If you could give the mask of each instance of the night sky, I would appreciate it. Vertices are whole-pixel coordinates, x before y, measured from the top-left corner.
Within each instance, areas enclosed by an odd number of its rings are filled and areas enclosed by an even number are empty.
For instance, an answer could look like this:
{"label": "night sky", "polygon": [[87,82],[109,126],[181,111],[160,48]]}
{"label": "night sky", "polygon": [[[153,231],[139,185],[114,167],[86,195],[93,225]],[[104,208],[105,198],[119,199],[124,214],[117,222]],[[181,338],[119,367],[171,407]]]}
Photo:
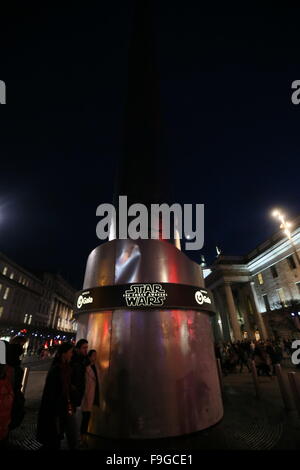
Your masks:
{"label": "night sky", "polygon": [[[300,214],[299,185],[300,106],[291,103],[291,83],[300,78],[300,46],[299,9],[256,8],[240,10],[203,10],[200,2],[163,1],[152,3],[157,46],[157,58],[161,83],[161,98],[166,146],[167,171],[164,184],[171,186],[174,203],[205,203],[205,243],[202,252],[187,252],[188,256],[199,262],[202,253],[210,263],[214,260],[216,243],[227,254],[246,254],[278,229],[270,214],[271,209],[278,206],[284,209],[290,219]],[[18,11],[2,11],[0,39],[0,79],[7,83],[7,105],[1,107],[0,120],[0,250],[22,266],[59,272],[79,289],[82,285],[87,256],[100,242],[96,236],[96,209],[99,204],[112,201],[114,176],[120,151],[123,110],[126,97],[128,48],[132,24],[133,2],[124,0],[112,0],[93,7],[83,4],[67,9],[41,6],[35,10],[26,4]]]}

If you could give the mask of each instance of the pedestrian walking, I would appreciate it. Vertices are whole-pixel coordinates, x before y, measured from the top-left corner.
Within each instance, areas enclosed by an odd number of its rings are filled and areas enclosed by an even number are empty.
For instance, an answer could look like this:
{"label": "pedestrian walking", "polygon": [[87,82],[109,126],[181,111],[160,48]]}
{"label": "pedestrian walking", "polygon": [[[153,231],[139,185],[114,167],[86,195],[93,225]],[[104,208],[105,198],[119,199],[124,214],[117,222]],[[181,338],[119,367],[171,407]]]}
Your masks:
{"label": "pedestrian walking", "polygon": [[238,365],[240,365],[240,372],[241,374],[243,370],[243,366],[246,366],[248,370],[249,374],[251,371],[249,365],[249,358],[244,345],[243,343],[240,343],[238,349]]}
{"label": "pedestrian walking", "polygon": [[86,368],[89,364],[88,351],[88,341],[85,339],[80,339],[76,344],[71,361],[71,367],[72,371],[71,380],[74,390],[73,397],[74,395],[74,403],[76,407],[79,407],[81,404],[85,390],[85,378]]}
{"label": "pedestrian walking", "polygon": [[97,354],[96,350],[89,350],[88,357],[91,363],[86,367],[85,384],[85,391],[81,405],[82,415],[81,430],[80,428],[81,436],[81,441],[84,443],[92,410],[94,406],[99,407],[100,403],[100,369],[97,363]]}
{"label": "pedestrian walking", "polygon": [[37,431],[37,440],[43,444],[43,449],[60,449],[61,441],[66,433],[69,449],[75,449],[75,440],[74,436],[75,432],[73,418],[75,408],[72,402],[72,395],[71,372],[70,362],[73,354],[73,345],[70,343],[62,343],[58,349],[47,376],[45,384],[38,416]]}
{"label": "pedestrian walking", "polygon": [[73,394],[73,402],[75,410],[74,417],[74,425],[76,429],[76,447],[79,447],[81,445],[80,438],[80,431],[82,423],[82,413],[80,409],[83,398],[85,391],[86,369],[90,362],[88,355],[88,341],[85,339],[80,339],[76,344],[71,362],[71,379]]}

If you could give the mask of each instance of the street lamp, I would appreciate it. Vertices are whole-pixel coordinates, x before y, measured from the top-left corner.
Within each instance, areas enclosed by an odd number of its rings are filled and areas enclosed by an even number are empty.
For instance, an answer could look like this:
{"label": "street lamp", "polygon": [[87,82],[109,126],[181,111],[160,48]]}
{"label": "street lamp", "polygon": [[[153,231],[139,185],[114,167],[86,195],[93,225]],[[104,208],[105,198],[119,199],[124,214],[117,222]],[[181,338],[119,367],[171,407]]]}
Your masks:
{"label": "street lamp", "polygon": [[300,265],[300,261],[296,247],[293,241],[290,229],[292,227],[292,223],[289,222],[285,220],[285,216],[279,210],[275,209],[272,213],[272,216],[276,218],[281,222],[280,227],[286,235],[290,241],[295,253],[297,259],[298,265],[299,267]]}

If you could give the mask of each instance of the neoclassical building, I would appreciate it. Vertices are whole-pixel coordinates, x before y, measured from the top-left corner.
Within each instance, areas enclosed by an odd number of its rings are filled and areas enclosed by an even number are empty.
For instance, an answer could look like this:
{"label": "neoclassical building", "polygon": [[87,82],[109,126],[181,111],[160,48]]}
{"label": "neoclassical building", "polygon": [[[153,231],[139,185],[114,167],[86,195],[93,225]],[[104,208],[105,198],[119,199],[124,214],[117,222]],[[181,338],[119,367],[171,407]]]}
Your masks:
{"label": "neoclassical building", "polygon": [[47,333],[65,333],[69,337],[76,334],[77,324],[73,316],[73,311],[75,294],[75,290],[61,275],[44,272],[31,272],[19,265],[2,253],[0,253],[0,337],[6,337],[13,336],[21,330],[25,330],[31,335],[37,337],[42,336]]}
{"label": "neoclassical building", "polygon": [[220,254],[210,268],[204,271],[206,287],[212,290],[217,310],[217,314],[214,319],[214,332],[216,340],[240,340],[244,338],[254,338],[261,339],[281,337],[291,338],[295,337],[300,338],[300,262],[298,253],[300,249],[300,216],[292,222],[294,229],[289,240],[282,231],[277,232],[271,237],[245,256],[225,256]]}

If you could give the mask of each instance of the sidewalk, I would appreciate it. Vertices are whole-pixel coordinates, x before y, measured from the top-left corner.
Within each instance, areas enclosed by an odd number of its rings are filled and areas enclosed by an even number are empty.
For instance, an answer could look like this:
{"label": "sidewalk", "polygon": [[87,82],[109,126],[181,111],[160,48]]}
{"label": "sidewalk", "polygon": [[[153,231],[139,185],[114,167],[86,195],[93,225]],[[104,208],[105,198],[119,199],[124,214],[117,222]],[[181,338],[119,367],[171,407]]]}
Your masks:
{"label": "sidewalk", "polygon": [[294,413],[285,413],[276,378],[270,379],[264,376],[260,379],[262,394],[261,400],[256,399],[252,376],[247,372],[232,374],[224,378],[224,416],[221,422],[209,429],[186,436],[147,441],[119,440],[103,439],[89,436],[89,448],[94,449],[99,448],[107,450],[120,449],[137,449],[148,450],[153,449],[176,450],[180,451],[189,450],[200,451],[211,450],[294,450],[300,448],[300,418]]}
{"label": "sidewalk", "polygon": [[[224,416],[221,422],[212,428],[194,434],[179,437],[154,440],[114,440],[89,436],[88,444],[90,449],[137,449],[148,450],[152,449],[175,450],[290,450],[300,449],[300,419],[295,412],[286,413],[284,407],[276,378],[263,377],[259,379],[261,387],[261,399],[256,399],[252,377],[246,369],[242,374],[231,374],[224,378]],[[10,441],[12,449],[21,449],[36,450],[40,448],[40,444],[35,440],[35,433],[38,409],[47,371],[32,370],[30,373],[26,393],[26,414],[23,424],[17,429],[12,432]]]}

